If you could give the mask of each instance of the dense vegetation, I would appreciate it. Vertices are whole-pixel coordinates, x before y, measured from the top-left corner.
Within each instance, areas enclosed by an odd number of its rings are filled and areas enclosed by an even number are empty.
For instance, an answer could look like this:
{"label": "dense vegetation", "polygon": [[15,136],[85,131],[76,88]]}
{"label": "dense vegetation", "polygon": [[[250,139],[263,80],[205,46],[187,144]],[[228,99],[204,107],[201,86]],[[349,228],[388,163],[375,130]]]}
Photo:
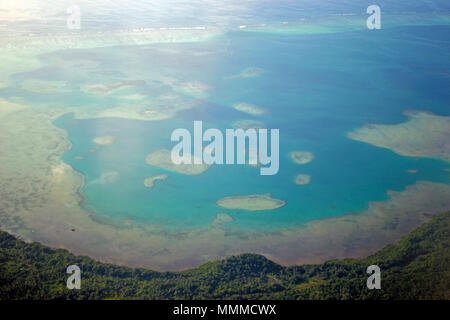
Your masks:
{"label": "dense vegetation", "polygon": [[[130,268],[101,263],[86,257],[78,257],[64,250],[54,250],[37,243],[26,243],[0,231],[0,299],[172,299],[389,299],[450,299],[450,212],[433,217],[432,220],[405,237],[395,246],[388,246],[373,255],[361,260],[350,259],[329,261],[322,264],[291,267],[283,267],[258,255],[246,254],[208,263],[192,270],[181,272],[167,272],[161,273],[138,268]],[[366,286],[366,267],[373,264],[380,266],[382,278],[382,290],[368,290]],[[82,271],[81,290],[70,290],[66,288],[66,267],[73,264],[78,265]]]}

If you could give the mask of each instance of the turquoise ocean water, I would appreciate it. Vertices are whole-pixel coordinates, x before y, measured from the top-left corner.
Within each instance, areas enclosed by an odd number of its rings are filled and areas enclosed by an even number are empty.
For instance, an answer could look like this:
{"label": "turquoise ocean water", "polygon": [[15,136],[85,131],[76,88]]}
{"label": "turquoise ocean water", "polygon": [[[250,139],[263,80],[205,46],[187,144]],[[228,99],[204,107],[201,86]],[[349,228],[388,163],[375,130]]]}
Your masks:
{"label": "turquoise ocean water", "polygon": [[[230,33],[221,38],[204,43],[163,45],[165,50],[163,55],[157,50],[161,45],[97,50],[90,52],[106,69],[113,68],[116,59],[133,54],[136,67],[141,65],[148,80],[161,68],[179,78],[205,82],[212,88],[210,95],[195,109],[182,113],[175,119],[159,121],[145,121],[118,119],[75,120],[71,114],[58,119],[54,124],[68,131],[74,148],[64,155],[63,160],[85,175],[87,183],[82,192],[86,199],[85,205],[104,219],[133,219],[139,222],[157,224],[170,228],[196,228],[210,224],[218,212],[229,213],[235,220],[229,228],[260,229],[287,228],[315,219],[361,211],[372,201],[385,200],[387,190],[401,190],[419,180],[449,182],[444,170],[449,164],[439,160],[402,157],[390,151],[348,139],[346,133],[367,123],[391,124],[404,121],[403,110],[428,110],[440,115],[448,115],[449,87],[450,78],[441,74],[450,70],[450,60],[443,61],[439,47],[448,52],[449,42],[441,40],[450,32],[449,27],[404,27],[372,33],[365,31],[326,35],[298,36],[279,36],[255,33]],[[202,175],[190,176],[172,173],[166,181],[157,183],[153,189],[144,188],[142,182],[145,177],[168,172],[145,164],[145,155],[160,148],[171,148],[170,133],[177,127],[192,129],[192,120],[203,120],[206,127],[230,128],[232,122],[241,119],[256,119],[265,122],[268,128],[280,128],[280,172],[274,176],[259,176],[259,170],[246,166],[213,166]],[[223,209],[215,205],[215,201],[225,196],[268,193],[287,202],[285,207],[273,211],[255,212]],[[240,101],[254,103],[270,110],[269,116],[255,118],[233,110],[231,105]],[[82,155],[94,147],[92,138],[102,135],[117,135],[116,143],[87,156],[85,160],[75,160],[73,156]],[[315,161],[305,165],[296,165],[289,160],[288,153],[293,150],[308,150],[315,153]],[[257,67],[267,71],[263,76],[229,81],[226,77],[240,72],[247,67]],[[118,180],[108,184],[89,184],[106,172],[118,172]],[[293,180],[298,172],[312,175],[312,183],[304,186],[294,185]],[[214,51],[214,54],[199,57],[187,54],[196,51]],[[72,57],[86,52],[65,52]],[[417,174],[406,173],[410,169],[420,170]]]}
{"label": "turquoise ocean water", "polygon": [[[157,224],[169,229],[189,229],[208,226],[218,213],[227,213],[235,219],[226,227],[252,230],[285,229],[316,219],[356,212],[366,209],[369,201],[387,200],[386,190],[401,190],[419,180],[448,182],[448,163],[432,159],[403,157],[390,151],[348,139],[346,133],[367,123],[393,124],[405,121],[403,110],[427,110],[439,115],[449,115],[448,109],[450,77],[449,40],[450,27],[435,26],[431,27],[401,27],[371,32],[367,30],[334,34],[302,35],[279,35],[249,32],[230,32],[206,42],[178,44],[164,44],[81,50],[68,50],[41,56],[49,66],[29,73],[14,76],[18,83],[27,79],[65,80],[75,89],[87,83],[109,82],[122,79],[141,79],[146,81],[146,86],[121,90],[120,95],[146,92],[150,95],[171,94],[170,89],[158,80],[162,73],[183,81],[202,81],[211,88],[207,97],[201,100],[196,108],[179,113],[173,120],[145,121],[113,118],[95,119],[76,119],[73,114],[67,114],[56,120],[55,125],[66,130],[73,147],[61,158],[86,177],[86,185],[80,191],[84,198],[84,206],[93,212],[96,218],[120,224],[130,219],[138,223]],[[215,165],[201,175],[187,176],[146,165],[145,156],[161,147],[171,149],[170,134],[176,128],[192,129],[194,120],[202,120],[205,127],[231,128],[233,121],[251,119],[263,121],[269,128],[280,128],[280,171],[275,176],[259,176],[259,169],[236,165]],[[222,209],[214,203],[223,196],[270,193],[273,197],[287,201],[287,205],[277,210],[258,212]],[[27,98],[38,102],[98,109],[114,106],[118,103],[115,95],[100,97],[78,92],[52,95],[26,93]],[[53,62],[90,60],[96,64],[96,70],[116,71],[110,78],[92,74],[87,78],[76,71],[76,67],[63,66]],[[261,117],[253,117],[234,110],[231,106],[237,102],[247,102],[266,107],[271,114]],[[314,151],[315,160],[305,165],[293,164],[287,154],[294,150]],[[266,73],[258,77],[232,80],[226,79],[249,67],[262,68]],[[143,187],[144,177],[169,172],[170,178],[151,189]],[[96,146],[91,139],[105,135],[117,136],[116,142],[93,153],[88,152]],[[311,174],[312,180],[309,185],[300,186],[293,183],[295,174]],[[110,183],[96,183],[101,176],[115,171],[118,178]],[[19,89],[9,88],[1,93],[6,96],[24,95]],[[407,173],[411,169],[419,170],[416,174]],[[186,103],[194,98],[186,96]]]}

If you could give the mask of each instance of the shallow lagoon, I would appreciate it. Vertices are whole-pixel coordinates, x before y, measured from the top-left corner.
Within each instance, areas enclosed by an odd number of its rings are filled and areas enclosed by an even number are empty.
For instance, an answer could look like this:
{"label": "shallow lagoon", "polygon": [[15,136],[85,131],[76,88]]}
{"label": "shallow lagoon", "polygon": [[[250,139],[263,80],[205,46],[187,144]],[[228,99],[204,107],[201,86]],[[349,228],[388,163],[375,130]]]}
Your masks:
{"label": "shallow lagoon", "polygon": [[[154,96],[173,91],[164,82],[167,76],[178,81],[201,81],[211,88],[205,96],[197,97],[183,93],[182,102],[196,100],[194,108],[176,113],[176,118],[158,121],[119,119],[77,119],[77,114],[64,115],[54,123],[68,131],[73,147],[62,159],[86,176],[86,185],[81,191],[85,199],[84,205],[95,213],[96,218],[118,224],[131,219],[139,223],[157,224],[170,229],[197,228],[209,225],[220,211],[234,218],[226,227],[253,230],[270,230],[291,228],[311,220],[361,211],[367,207],[368,202],[387,199],[386,190],[401,190],[419,180],[449,182],[444,170],[449,164],[439,160],[402,157],[390,151],[348,139],[346,133],[369,122],[390,124],[405,121],[402,113],[405,109],[428,110],[440,115],[449,115],[446,106],[450,94],[444,89],[449,80],[439,74],[449,62],[438,61],[434,46],[449,27],[415,27],[385,30],[375,33],[364,31],[330,35],[288,36],[281,37],[263,33],[233,32],[214,40],[191,44],[168,44],[134,47],[71,51],[48,55],[44,59],[88,57],[99,65],[96,69],[117,71],[118,77],[146,80],[145,88],[127,88],[108,96],[91,96],[81,94],[64,94],[64,103],[71,105],[86,101],[82,108],[107,108],[120,102],[119,96],[145,93]],[[233,122],[246,119],[260,120],[269,128],[280,128],[280,172],[275,176],[259,176],[259,170],[248,166],[213,166],[199,176],[186,176],[146,165],[145,158],[149,153],[162,148],[171,148],[170,135],[175,128],[192,128],[193,120],[203,120],[206,127],[231,128]],[[220,208],[214,203],[222,197],[266,193],[287,202],[287,206],[271,211],[253,212]],[[252,103],[270,110],[268,115],[253,117],[232,108],[236,102]],[[288,157],[292,150],[306,150],[315,153],[314,161],[304,165],[295,164]],[[92,138],[109,135],[118,137],[115,143],[93,153],[88,153],[94,146]],[[171,177],[149,189],[141,184],[145,177],[168,173]],[[261,69],[265,72],[256,77],[229,79],[250,67]],[[90,183],[107,172],[117,172],[117,179],[108,184]],[[312,178],[311,184],[300,186],[292,182],[297,174],[309,174]],[[74,74],[73,82],[74,87],[87,80]],[[109,82],[112,77],[99,77],[95,80]],[[412,169],[419,170],[414,176],[406,171]]]}
{"label": "shallow lagoon", "polygon": [[[283,264],[317,263],[330,259],[363,257],[397,240],[437,213],[449,210],[448,162],[404,157],[373,145],[384,145],[396,151],[428,145],[432,155],[449,156],[445,124],[450,118],[438,117],[448,114],[449,86],[448,14],[384,14],[382,31],[365,31],[365,17],[358,6],[355,15],[335,15],[298,21],[298,16],[287,24],[278,19],[242,29],[235,24],[228,29],[207,24],[206,29],[184,30],[110,30],[90,32],[88,27],[79,33],[15,35],[0,44],[0,118],[1,158],[0,175],[0,223],[3,229],[24,238],[109,262],[161,270],[179,270],[233,254],[255,251]],[[169,135],[174,128],[192,126],[192,120],[203,120],[205,125],[223,129],[250,123],[281,130],[281,170],[277,176],[261,177],[258,169],[250,166],[216,166],[197,176],[174,174],[145,164],[145,157],[156,150],[170,148]],[[220,208],[213,203],[228,197],[269,193],[275,199],[287,200],[287,205],[271,211],[250,212]],[[398,139],[399,129],[409,130],[414,137],[421,133],[420,127],[404,123],[406,109],[433,111],[441,121],[441,134],[421,135],[420,143],[411,143],[411,139]],[[315,158],[310,164],[298,165],[291,161],[289,153],[294,150],[314,152]],[[268,113],[255,118],[232,107],[241,102],[262,107]],[[170,174],[166,181],[158,181],[151,190],[143,185],[144,178]],[[311,175],[311,184],[295,185],[297,174]],[[98,137],[116,137],[112,144],[98,145],[92,140]],[[401,124],[397,126],[371,126],[370,124]],[[388,131],[396,143],[390,143]],[[149,27],[146,21],[140,27]]]}

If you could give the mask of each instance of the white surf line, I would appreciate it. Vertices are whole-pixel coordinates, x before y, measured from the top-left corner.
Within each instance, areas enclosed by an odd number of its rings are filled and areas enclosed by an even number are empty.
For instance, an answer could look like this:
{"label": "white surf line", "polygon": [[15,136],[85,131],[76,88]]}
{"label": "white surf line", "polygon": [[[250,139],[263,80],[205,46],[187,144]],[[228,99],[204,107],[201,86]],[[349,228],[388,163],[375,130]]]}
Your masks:
{"label": "white surf line", "polygon": [[29,50],[38,53],[48,52],[67,49],[84,49],[122,45],[142,45],[154,43],[195,42],[207,40],[224,32],[217,27],[194,26],[196,27],[171,27],[149,28],[141,28],[122,30],[109,31],[69,32],[53,34],[42,34],[30,33],[23,35],[4,37],[0,43],[0,51],[5,50]]}

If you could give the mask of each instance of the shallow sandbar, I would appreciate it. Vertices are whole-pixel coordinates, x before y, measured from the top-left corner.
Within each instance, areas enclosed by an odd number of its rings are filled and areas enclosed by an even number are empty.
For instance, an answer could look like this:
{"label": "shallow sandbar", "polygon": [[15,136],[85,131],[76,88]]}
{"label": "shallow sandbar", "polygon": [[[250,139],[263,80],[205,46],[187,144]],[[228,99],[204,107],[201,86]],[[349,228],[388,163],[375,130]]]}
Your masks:
{"label": "shallow sandbar", "polygon": [[205,164],[177,164],[179,165],[173,163],[171,157],[171,151],[166,149],[161,149],[149,154],[146,158],[146,164],[150,165],[176,172],[182,174],[192,175],[196,175],[201,174],[209,168],[209,165]]}
{"label": "shallow sandbar", "polygon": [[311,181],[311,176],[306,174],[298,174],[295,179],[294,182],[299,185],[306,185],[310,183]]}
{"label": "shallow sandbar", "polygon": [[110,145],[114,143],[116,139],[116,137],[114,136],[101,136],[93,139],[93,142],[101,146],[108,145]]}
{"label": "shallow sandbar", "polygon": [[305,164],[310,162],[314,159],[314,155],[312,152],[306,151],[293,151],[289,153],[289,156],[295,163],[300,164]]}
{"label": "shallow sandbar", "polygon": [[252,211],[273,210],[282,207],[287,204],[285,201],[273,198],[272,198],[270,193],[266,194],[261,194],[238,196],[232,196],[223,198],[217,201],[216,204],[224,208],[231,209],[240,209],[245,210]]}
{"label": "shallow sandbar", "polygon": [[404,112],[408,119],[406,122],[392,125],[368,124],[347,134],[349,138],[371,144],[380,147],[389,149],[398,154],[405,156],[435,158],[450,161],[450,145],[448,141],[450,134],[450,117],[440,116],[432,114],[428,112],[413,111]]}
{"label": "shallow sandbar", "polygon": [[264,108],[253,104],[241,102],[233,105],[233,108],[239,111],[255,116],[263,116],[268,114],[268,111]]}
{"label": "shallow sandbar", "polygon": [[143,183],[146,188],[153,188],[155,184],[156,181],[164,181],[170,176],[167,174],[162,174],[160,175],[152,176],[145,178]]}

